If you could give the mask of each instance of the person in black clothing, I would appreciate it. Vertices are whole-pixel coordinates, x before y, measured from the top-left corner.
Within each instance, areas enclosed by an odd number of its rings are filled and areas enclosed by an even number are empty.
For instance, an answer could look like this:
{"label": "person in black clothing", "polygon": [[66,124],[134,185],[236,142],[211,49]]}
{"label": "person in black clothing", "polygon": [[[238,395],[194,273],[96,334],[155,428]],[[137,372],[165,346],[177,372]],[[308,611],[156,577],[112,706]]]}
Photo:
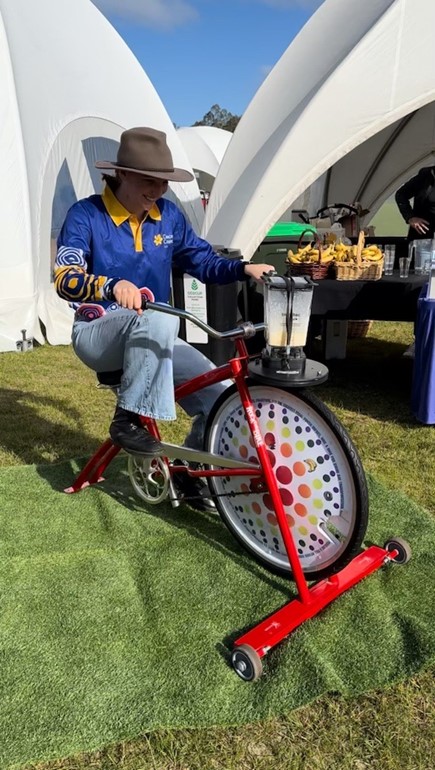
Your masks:
{"label": "person in black clothing", "polygon": [[[397,190],[395,199],[401,214],[409,225],[408,240],[428,238],[433,238],[435,229],[435,166],[420,168],[418,173]],[[409,201],[414,198],[413,207]]]}
{"label": "person in black clothing", "polygon": [[[409,242],[418,239],[426,239],[433,238],[435,234],[435,166],[421,168],[418,173],[397,190],[395,199],[401,214],[409,226],[408,237]],[[415,348],[415,340],[403,354],[406,358],[414,358]],[[413,197],[413,207],[410,201]]]}

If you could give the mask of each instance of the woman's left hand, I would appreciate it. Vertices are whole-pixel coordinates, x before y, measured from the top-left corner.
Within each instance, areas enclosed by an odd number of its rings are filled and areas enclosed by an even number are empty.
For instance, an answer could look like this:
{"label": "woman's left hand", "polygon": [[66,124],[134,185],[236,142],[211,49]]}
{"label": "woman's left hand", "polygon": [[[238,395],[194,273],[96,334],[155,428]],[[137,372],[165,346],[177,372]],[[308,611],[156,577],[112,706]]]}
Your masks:
{"label": "woman's left hand", "polygon": [[260,264],[246,263],[244,267],[244,271],[246,275],[252,278],[256,281],[260,283],[265,273],[269,273],[271,271],[275,272],[275,268],[273,265],[265,264]]}

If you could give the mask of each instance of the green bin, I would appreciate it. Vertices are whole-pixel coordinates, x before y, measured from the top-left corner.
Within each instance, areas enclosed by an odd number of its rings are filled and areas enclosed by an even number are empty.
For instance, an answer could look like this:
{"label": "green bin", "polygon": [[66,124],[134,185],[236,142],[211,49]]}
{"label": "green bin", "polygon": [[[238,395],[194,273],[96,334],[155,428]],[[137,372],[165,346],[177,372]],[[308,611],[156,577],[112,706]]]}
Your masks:
{"label": "green bin", "polygon": [[[266,263],[273,264],[277,272],[281,274],[285,273],[287,268],[286,261],[288,250],[297,248],[300,236],[305,230],[311,230],[316,235],[316,228],[310,224],[291,222],[277,222],[269,231],[266,236],[253,255],[251,261],[255,263]],[[308,233],[303,242],[307,242]]]}

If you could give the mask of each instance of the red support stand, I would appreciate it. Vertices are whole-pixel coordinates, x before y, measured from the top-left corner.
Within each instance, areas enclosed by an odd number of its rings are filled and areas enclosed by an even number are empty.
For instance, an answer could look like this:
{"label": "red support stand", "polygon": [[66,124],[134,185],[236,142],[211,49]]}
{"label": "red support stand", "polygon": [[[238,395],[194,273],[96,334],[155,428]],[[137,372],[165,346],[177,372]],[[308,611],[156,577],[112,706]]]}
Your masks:
{"label": "red support stand", "polygon": [[93,455],[70,487],[64,489],[64,492],[69,494],[77,492],[92,484],[98,483],[104,480],[103,474],[110,463],[119,452],[121,448],[114,445],[111,439],[107,439]]}
{"label": "red support stand", "polygon": [[306,620],[316,615],[325,607],[340,595],[390,561],[395,559],[398,553],[396,550],[388,551],[377,546],[372,546],[356,557],[344,568],[338,573],[316,584],[307,590],[308,594],[307,599],[298,598],[291,601],[235,641],[235,647],[242,645],[248,645],[255,650],[260,658],[281,641]]}
{"label": "red support stand", "polygon": [[[70,487],[65,488],[64,492],[70,494],[77,492],[91,485],[104,481],[103,473],[117,454],[121,451],[120,447],[115,445],[109,437],[101,445],[87,463]],[[155,421],[146,417],[140,417],[141,421],[156,438],[160,440],[159,432]]]}

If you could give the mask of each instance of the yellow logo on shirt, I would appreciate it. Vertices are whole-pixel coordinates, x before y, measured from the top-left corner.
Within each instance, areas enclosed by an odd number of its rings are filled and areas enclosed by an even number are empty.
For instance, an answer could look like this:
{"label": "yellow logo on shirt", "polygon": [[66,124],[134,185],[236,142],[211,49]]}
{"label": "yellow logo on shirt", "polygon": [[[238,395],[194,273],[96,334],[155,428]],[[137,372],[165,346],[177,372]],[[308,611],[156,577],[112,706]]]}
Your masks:
{"label": "yellow logo on shirt", "polygon": [[158,234],[154,236],[154,245],[159,246],[163,243],[163,238],[161,234]]}

